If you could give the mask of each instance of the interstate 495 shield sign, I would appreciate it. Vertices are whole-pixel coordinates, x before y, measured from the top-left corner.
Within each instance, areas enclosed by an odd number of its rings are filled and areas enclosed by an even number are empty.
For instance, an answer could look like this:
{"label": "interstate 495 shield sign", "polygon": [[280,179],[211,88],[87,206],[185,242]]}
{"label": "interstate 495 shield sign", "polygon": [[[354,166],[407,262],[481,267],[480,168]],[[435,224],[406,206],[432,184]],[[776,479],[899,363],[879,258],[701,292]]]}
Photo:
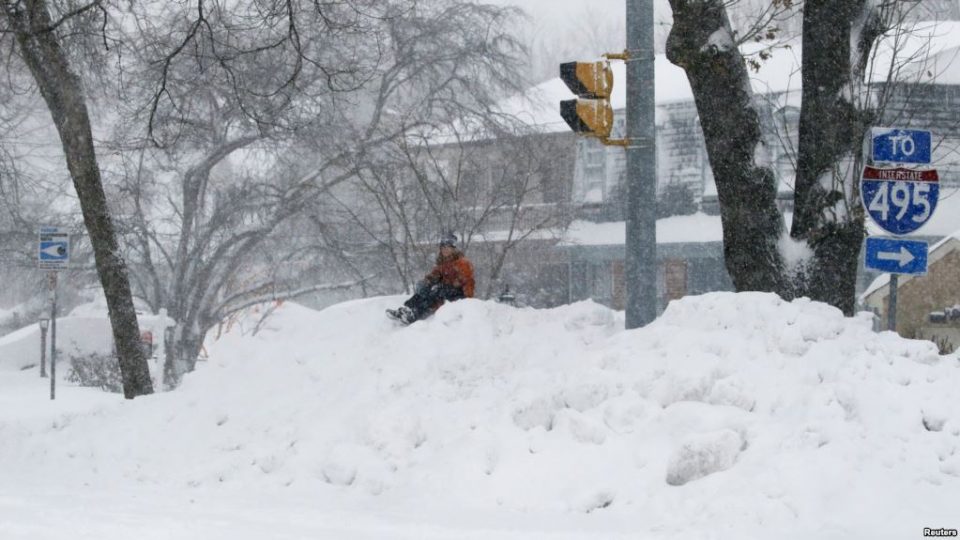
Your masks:
{"label": "interstate 495 shield sign", "polygon": [[915,231],[928,221],[936,207],[939,193],[939,178],[936,170],[922,170],[902,168],[879,168],[866,166],[862,175],[861,192],[863,203],[869,215],[881,228],[895,235],[904,235]]}

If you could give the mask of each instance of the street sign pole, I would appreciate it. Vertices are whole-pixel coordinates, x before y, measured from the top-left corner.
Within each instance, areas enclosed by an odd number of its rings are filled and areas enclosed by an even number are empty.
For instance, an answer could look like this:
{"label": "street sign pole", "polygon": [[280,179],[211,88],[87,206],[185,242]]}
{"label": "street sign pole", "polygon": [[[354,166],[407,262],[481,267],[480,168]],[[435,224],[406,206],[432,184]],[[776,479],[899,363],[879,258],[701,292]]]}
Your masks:
{"label": "street sign pole", "polygon": [[56,270],[50,272],[49,279],[51,306],[50,322],[51,342],[50,369],[50,399],[55,401],[56,389],[56,361],[57,357],[56,338],[57,300],[57,288],[58,282]]}
{"label": "street sign pole", "polygon": [[38,244],[37,259],[40,270],[49,270],[48,281],[51,307],[50,320],[51,351],[50,358],[50,399],[54,401],[56,394],[56,360],[57,356],[56,333],[58,271],[68,267],[70,259],[70,240],[68,230],[53,226],[40,226],[38,233]]}
{"label": "street sign pole", "polygon": [[898,292],[898,276],[900,275],[892,272],[889,283],[889,298],[888,321],[888,330],[896,332],[897,290]]}
{"label": "street sign pole", "polygon": [[656,318],[657,310],[656,281],[656,168],[654,60],[654,22],[653,3],[649,0],[626,0],[627,61],[626,134],[628,145],[626,151],[626,179],[627,189],[625,259],[626,289],[626,306],[625,320],[627,329],[637,328],[650,323]]}

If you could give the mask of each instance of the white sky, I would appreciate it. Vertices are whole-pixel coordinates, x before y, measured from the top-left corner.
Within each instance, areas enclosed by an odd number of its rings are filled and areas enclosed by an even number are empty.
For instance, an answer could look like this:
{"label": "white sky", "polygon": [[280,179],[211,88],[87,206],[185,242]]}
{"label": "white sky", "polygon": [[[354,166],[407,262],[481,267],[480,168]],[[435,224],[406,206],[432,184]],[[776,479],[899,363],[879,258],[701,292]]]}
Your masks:
{"label": "white sky", "polygon": [[[538,30],[559,32],[577,24],[579,19],[588,14],[594,16],[603,21],[613,21],[622,20],[625,16],[626,4],[625,0],[483,0],[491,3],[498,4],[514,5],[523,9],[530,14]],[[656,11],[658,18],[669,18],[669,7],[666,0],[655,0]]]}

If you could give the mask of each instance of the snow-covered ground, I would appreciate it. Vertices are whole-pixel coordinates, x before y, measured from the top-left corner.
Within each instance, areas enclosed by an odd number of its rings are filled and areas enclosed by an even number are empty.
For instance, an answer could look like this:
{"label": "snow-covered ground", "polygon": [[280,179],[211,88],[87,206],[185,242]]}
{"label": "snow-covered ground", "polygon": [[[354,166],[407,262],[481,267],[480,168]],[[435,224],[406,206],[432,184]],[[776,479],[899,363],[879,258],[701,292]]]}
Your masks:
{"label": "snow-covered ground", "polygon": [[210,355],[177,391],[128,401],[99,391],[63,386],[52,403],[36,371],[0,370],[0,539],[466,539],[749,538],[915,538],[927,527],[960,527],[960,359],[938,356],[932,344],[872,331],[869,317],[845,318],[831,307],[806,301],[784,302],[772,295],[716,293],[673,302],[662,317],[645,329],[624,332],[622,314],[588,302],[550,310],[519,309],[471,299],[446,306],[433,318],[404,329],[385,319],[383,311],[396,297],[350,302],[318,312],[287,302],[253,335],[256,316],[206,344]]}

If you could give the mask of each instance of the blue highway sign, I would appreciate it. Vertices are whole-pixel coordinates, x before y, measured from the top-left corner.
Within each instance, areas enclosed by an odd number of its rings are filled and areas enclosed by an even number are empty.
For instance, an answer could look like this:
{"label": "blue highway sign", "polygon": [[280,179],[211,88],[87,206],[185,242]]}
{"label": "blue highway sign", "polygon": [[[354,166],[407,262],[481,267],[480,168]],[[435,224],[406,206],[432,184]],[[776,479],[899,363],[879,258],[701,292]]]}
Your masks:
{"label": "blue highway sign", "polygon": [[872,141],[871,150],[871,156],[874,162],[910,163],[919,164],[928,164],[931,160],[931,131],[873,127],[871,131]]}
{"label": "blue highway sign", "polygon": [[923,274],[927,273],[928,247],[925,242],[899,239],[868,237],[866,241],[865,260],[865,267],[888,273],[905,274]]}
{"label": "blue highway sign", "polygon": [[937,206],[939,194],[939,177],[936,170],[919,170],[900,168],[890,168],[886,169],[867,166],[863,172],[861,182],[861,198],[870,217],[884,230],[895,235],[905,235],[917,230],[929,220]]}

